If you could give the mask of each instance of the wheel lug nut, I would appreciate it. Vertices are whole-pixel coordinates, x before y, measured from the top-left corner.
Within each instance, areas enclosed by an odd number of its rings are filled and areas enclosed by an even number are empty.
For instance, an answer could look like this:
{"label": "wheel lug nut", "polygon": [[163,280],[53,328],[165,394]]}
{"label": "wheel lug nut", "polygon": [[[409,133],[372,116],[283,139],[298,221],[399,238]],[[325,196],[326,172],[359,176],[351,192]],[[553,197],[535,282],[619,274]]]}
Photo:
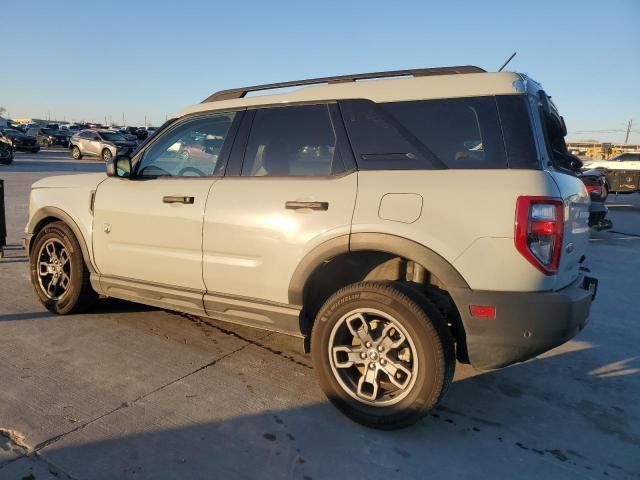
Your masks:
{"label": "wheel lug nut", "polygon": [[380,346],[378,346],[377,349],[379,352],[383,352],[384,351],[384,347]]}
{"label": "wheel lug nut", "polygon": [[365,344],[366,348],[370,348],[372,346],[371,342],[367,341]]}
{"label": "wheel lug nut", "polygon": [[381,365],[385,365],[386,364],[386,360],[385,359],[381,359],[380,362]]}
{"label": "wheel lug nut", "polygon": [[365,359],[367,357],[366,353],[362,352],[360,355],[361,360],[362,359]]}
{"label": "wheel lug nut", "polygon": [[376,362],[373,362],[369,364],[369,368],[372,369],[376,368],[375,367],[375,364],[374,363]]}

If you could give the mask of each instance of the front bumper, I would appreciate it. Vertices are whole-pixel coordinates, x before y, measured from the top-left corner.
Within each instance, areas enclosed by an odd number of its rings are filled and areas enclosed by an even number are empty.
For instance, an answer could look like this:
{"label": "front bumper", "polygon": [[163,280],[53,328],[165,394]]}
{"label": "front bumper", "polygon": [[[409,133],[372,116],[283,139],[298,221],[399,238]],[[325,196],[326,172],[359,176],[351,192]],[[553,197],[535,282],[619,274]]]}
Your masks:
{"label": "front bumper", "polygon": [[[597,279],[581,276],[570,285],[560,290],[551,292],[510,292],[476,291],[468,289],[461,289],[451,292],[460,311],[465,331],[467,350],[470,363],[475,367],[483,369],[502,367],[526,360],[565,343],[583,329],[587,322],[591,304],[595,297],[597,286]],[[472,317],[469,310],[470,305],[492,305],[496,307],[496,318],[480,318]]]}

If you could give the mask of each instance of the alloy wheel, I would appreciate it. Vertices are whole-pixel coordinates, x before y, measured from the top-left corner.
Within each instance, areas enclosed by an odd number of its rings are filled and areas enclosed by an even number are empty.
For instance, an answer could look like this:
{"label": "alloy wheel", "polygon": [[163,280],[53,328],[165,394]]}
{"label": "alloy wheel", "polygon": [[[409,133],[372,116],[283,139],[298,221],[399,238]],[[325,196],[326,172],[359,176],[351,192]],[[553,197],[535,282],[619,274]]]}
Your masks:
{"label": "alloy wheel", "polygon": [[45,295],[52,300],[58,300],[67,293],[71,284],[71,266],[69,253],[63,243],[58,239],[49,239],[43,244],[38,253],[38,279],[40,287]]}
{"label": "alloy wheel", "polygon": [[330,363],[334,376],[345,392],[358,401],[372,406],[388,406],[398,403],[410,393],[415,383],[418,372],[418,358],[415,344],[405,328],[393,317],[379,310],[363,308],[352,311],[345,315],[335,324],[330,335],[329,350]]}

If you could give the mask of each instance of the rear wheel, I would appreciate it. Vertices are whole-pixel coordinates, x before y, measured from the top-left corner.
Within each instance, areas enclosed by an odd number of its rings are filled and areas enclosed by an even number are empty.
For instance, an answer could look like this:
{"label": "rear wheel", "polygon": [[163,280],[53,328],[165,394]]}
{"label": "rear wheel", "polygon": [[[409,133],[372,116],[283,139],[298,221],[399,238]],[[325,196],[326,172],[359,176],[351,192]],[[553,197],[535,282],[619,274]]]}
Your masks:
{"label": "rear wheel", "polygon": [[43,139],[42,142],[42,146],[46,148],[50,146],[50,142],[49,139]]}
{"label": "rear wheel", "polygon": [[101,155],[103,160],[103,161],[107,162],[108,160],[112,158],[112,154],[110,150],[106,148],[104,149],[103,150]]}
{"label": "rear wheel", "polygon": [[414,423],[438,404],[451,382],[455,366],[453,343],[441,314],[427,299],[397,283],[364,282],[345,287],[328,299],[319,312],[313,330],[311,344],[312,356],[322,389],[333,404],[353,420],[369,427],[384,429],[400,428]]}
{"label": "rear wheel", "polygon": [[72,156],[74,159],[78,160],[82,158],[82,154],[79,148],[79,147],[74,145],[71,150]]}
{"label": "rear wheel", "polygon": [[76,313],[87,307],[98,297],[89,284],[89,272],[84,262],[80,245],[71,229],[64,222],[54,222],[44,227],[37,235],[30,253],[30,271],[31,281],[39,299],[47,309],[55,313],[62,314]]}

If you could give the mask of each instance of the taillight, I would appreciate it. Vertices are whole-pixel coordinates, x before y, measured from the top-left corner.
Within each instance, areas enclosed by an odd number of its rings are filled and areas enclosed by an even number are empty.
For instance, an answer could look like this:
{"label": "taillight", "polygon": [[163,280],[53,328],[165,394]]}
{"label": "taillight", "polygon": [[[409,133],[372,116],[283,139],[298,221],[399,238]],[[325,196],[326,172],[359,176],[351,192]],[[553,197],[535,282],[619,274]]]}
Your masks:
{"label": "taillight", "polygon": [[564,223],[564,213],[563,202],[558,199],[548,197],[522,196],[517,199],[515,233],[514,237],[516,249],[535,267],[546,275],[554,275],[558,270],[561,254]]}
{"label": "taillight", "polygon": [[592,194],[592,193],[601,197],[603,193],[603,189],[601,185],[586,185],[586,190],[587,188],[588,193]]}

